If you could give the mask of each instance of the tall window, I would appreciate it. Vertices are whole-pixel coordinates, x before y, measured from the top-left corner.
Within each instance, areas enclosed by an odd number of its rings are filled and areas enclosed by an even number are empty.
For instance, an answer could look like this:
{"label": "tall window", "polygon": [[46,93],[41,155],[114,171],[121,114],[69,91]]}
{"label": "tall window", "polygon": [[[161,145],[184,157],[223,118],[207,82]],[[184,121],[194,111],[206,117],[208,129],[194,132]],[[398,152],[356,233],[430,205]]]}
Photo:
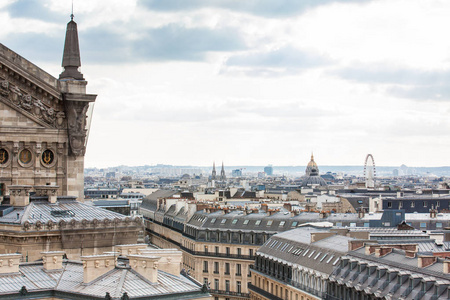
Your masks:
{"label": "tall window", "polygon": [[230,273],[230,264],[229,263],[225,263],[225,275],[229,275]]}
{"label": "tall window", "polygon": [[237,293],[241,293],[241,281],[237,281],[237,291],[236,289]]}
{"label": "tall window", "polygon": [[214,262],[214,273],[218,274],[219,272],[219,262]]}
{"label": "tall window", "polygon": [[252,256],[253,256],[253,249],[249,249],[249,255]]}
{"label": "tall window", "polygon": [[241,253],[241,248],[237,248],[237,255],[239,255],[240,257]]}
{"label": "tall window", "polygon": [[203,264],[203,272],[207,273],[208,271],[208,261],[204,261]]}
{"label": "tall window", "polygon": [[228,292],[230,291],[230,281],[229,280],[225,280],[225,291]]}
{"label": "tall window", "polygon": [[237,276],[241,276],[241,264],[236,264],[236,274]]}
{"label": "tall window", "polygon": [[214,282],[214,288],[215,290],[219,290],[219,279],[215,279]]}
{"label": "tall window", "polygon": [[218,254],[219,254],[219,247],[217,246],[215,246],[215,253]]}
{"label": "tall window", "polygon": [[226,247],[226,255],[229,256],[230,254],[230,247]]}

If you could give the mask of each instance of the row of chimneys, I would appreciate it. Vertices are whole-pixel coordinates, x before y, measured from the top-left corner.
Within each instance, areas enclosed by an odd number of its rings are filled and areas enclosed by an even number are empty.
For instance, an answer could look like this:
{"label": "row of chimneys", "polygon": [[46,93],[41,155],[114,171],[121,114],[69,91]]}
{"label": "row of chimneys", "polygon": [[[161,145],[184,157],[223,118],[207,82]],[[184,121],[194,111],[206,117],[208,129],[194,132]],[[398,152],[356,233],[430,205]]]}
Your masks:
{"label": "row of chimneys", "polygon": [[[81,256],[81,260],[83,264],[83,283],[89,283],[118,266],[117,257],[119,256],[128,258],[130,267],[152,283],[157,282],[158,269],[180,277],[182,258],[182,252],[176,249],[147,249],[147,244],[134,244],[132,245],[119,245],[115,247],[117,252],[107,252],[101,255]],[[22,257],[21,254],[14,253],[12,254],[0,254],[0,274],[15,273],[19,273],[19,264]],[[45,271],[59,270],[63,268],[63,261],[64,251],[49,251],[47,252],[41,252],[43,261],[43,267]]]}
{"label": "row of chimneys", "polygon": [[[349,241],[349,250],[355,250],[360,248],[365,247],[365,254],[370,255],[374,254],[378,258],[383,257],[393,252],[393,249],[403,250],[405,254],[405,257],[418,259],[418,268],[424,268],[433,264],[438,261],[438,257],[431,255],[422,255],[418,256],[418,244],[391,244],[387,245],[373,244],[368,244],[367,245],[365,241],[358,240],[354,241]],[[443,260],[443,273],[450,274],[450,260]]]}
{"label": "row of chimneys", "polygon": [[56,203],[57,199],[57,191],[59,188],[59,186],[53,185],[33,186],[25,185],[9,185],[8,188],[10,195],[10,205],[15,206],[27,206],[30,202],[29,196],[32,189],[36,192],[36,196],[42,196],[48,198],[48,202],[52,203]]}

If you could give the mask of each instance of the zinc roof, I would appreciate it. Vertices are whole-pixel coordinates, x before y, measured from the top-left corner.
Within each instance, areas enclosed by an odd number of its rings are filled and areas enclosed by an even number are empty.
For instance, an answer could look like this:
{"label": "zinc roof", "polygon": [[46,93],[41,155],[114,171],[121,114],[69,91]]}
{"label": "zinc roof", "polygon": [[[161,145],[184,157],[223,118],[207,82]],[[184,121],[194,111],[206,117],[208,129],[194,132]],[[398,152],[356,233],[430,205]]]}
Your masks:
{"label": "zinc roof", "polygon": [[0,294],[10,293],[19,291],[24,285],[28,291],[37,290],[47,290],[51,289],[84,295],[100,297],[104,297],[107,291],[113,297],[120,297],[126,292],[131,297],[137,297],[161,295],[166,294],[168,295],[186,292],[199,292],[201,287],[183,276],[177,276],[158,270],[158,278],[156,283],[152,283],[138,273],[130,267],[117,267],[91,282],[87,284],[83,284],[83,266],[81,262],[71,261],[64,261],[62,270],[44,271],[42,263],[26,263],[20,265],[20,272],[16,273],[0,274]]}
{"label": "zinc roof", "polygon": [[[53,204],[54,203],[35,201],[37,202],[32,202],[24,208],[16,208],[10,213],[0,218],[0,223],[13,223],[22,224],[26,221],[33,224],[39,221],[44,223],[50,220],[56,223],[62,219],[69,221],[73,219],[80,221],[84,219],[89,220],[97,219],[98,220],[102,220],[106,218],[111,219],[117,218],[122,219],[126,216],[104,209],[76,201],[59,201]],[[73,215],[60,217],[51,214],[52,211],[70,211],[74,213]]]}

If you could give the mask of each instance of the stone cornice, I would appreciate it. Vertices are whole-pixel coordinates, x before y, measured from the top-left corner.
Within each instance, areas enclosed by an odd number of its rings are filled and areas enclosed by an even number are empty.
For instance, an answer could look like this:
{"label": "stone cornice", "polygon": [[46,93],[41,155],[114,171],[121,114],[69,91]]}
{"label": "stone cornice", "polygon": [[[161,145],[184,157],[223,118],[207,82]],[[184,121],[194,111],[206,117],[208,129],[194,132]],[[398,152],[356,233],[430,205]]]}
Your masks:
{"label": "stone cornice", "polygon": [[60,101],[62,100],[61,95],[58,89],[58,83],[57,79],[40,68],[16,53],[0,43],[0,64],[1,68],[7,67],[8,71],[12,71],[17,75],[30,87],[34,85],[37,89],[39,88],[46,92],[56,99]]}

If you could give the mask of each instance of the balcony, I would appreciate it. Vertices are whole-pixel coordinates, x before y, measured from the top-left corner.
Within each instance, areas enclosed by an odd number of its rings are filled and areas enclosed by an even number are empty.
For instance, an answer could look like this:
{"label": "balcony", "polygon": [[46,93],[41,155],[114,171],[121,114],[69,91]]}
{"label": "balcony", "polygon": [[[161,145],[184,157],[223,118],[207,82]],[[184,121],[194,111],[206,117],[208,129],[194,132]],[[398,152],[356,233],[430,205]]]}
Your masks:
{"label": "balcony", "polygon": [[248,293],[242,293],[229,291],[213,289],[210,289],[209,291],[211,294],[224,295],[232,296],[241,297],[249,298],[250,296],[250,294]]}
{"label": "balcony", "polygon": [[197,256],[216,257],[230,258],[237,259],[250,260],[254,260],[256,256],[252,255],[240,255],[236,254],[218,253],[212,252],[198,251],[194,251],[187,248],[181,245],[179,247],[184,251],[190,254]]}

